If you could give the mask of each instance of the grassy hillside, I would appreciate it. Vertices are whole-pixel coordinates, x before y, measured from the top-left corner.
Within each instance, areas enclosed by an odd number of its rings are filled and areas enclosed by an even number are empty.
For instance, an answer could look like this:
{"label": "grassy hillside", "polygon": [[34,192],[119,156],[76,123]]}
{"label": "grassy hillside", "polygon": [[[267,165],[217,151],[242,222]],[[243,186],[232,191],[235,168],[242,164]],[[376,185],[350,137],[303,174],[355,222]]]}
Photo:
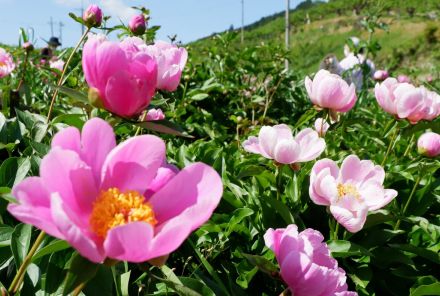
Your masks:
{"label": "grassy hillside", "polygon": [[[369,32],[362,27],[362,22],[367,15],[379,16],[378,22],[388,25],[387,31],[377,30],[372,34],[372,40],[377,42],[381,48],[374,60],[378,67],[385,68],[392,71],[398,69],[411,75],[423,77],[429,73],[434,74],[438,72],[440,65],[440,2],[436,0],[399,1],[393,0],[374,1],[348,0],[334,0],[327,3],[306,1],[290,13],[291,27],[291,48],[288,54],[292,64],[296,69],[306,72],[312,72],[316,70],[321,60],[329,53],[334,53],[339,59],[343,58],[343,46],[349,36],[357,36],[365,40],[369,38]],[[284,16],[282,12],[265,18],[245,28],[245,45],[240,45],[240,35],[236,36],[232,44],[234,49],[261,44],[262,42],[282,45],[284,41]],[[215,36],[211,36],[192,43],[192,47],[196,50],[202,50],[211,46]],[[416,64],[417,68],[408,66]]]}

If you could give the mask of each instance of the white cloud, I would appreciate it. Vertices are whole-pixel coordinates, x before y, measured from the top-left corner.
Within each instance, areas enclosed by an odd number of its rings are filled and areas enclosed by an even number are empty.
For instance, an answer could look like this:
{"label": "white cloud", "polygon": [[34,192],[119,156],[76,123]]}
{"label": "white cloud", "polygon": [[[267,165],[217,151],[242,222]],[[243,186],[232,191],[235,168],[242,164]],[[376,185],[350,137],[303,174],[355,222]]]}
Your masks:
{"label": "white cloud", "polygon": [[68,7],[79,8],[83,5],[84,9],[91,3],[95,3],[103,9],[104,15],[108,15],[115,19],[120,19],[124,21],[128,21],[132,16],[136,14],[136,11],[133,9],[122,0],[93,0],[95,1],[89,0],[53,0],[56,4]]}
{"label": "white cloud", "polygon": [[124,21],[128,21],[135,13],[136,15],[136,11],[129,6],[130,5],[125,4],[123,0],[100,0],[100,4],[104,12],[104,14],[109,15],[115,18],[119,18],[123,20]]}

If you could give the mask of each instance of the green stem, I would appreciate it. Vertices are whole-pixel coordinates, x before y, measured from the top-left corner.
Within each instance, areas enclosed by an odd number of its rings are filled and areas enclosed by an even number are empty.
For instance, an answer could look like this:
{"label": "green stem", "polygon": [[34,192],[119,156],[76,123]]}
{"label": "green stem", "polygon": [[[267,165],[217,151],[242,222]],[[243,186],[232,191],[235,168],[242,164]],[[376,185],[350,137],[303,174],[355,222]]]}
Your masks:
{"label": "green stem", "polygon": [[389,145],[387,149],[386,154],[381,164],[382,168],[383,167],[391,151],[391,150],[395,143],[395,141],[397,138],[397,137],[399,130],[398,126],[396,126],[396,127],[393,134],[392,139],[390,141]]}
{"label": "green stem", "polygon": [[15,294],[19,288],[21,284],[24,279],[25,273],[28,266],[31,262],[33,256],[42,242],[45,237],[45,232],[41,231],[39,235],[35,241],[31,249],[23,261],[9,288],[8,291],[11,294]]}
{"label": "green stem", "polygon": [[407,147],[404,153],[403,157],[406,157],[409,152],[410,148],[412,147],[412,143],[414,139],[415,135],[414,133],[411,137]]}
{"label": "green stem", "polygon": [[53,110],[54,104],[57,97],[58,92],[58,88],[62,85],[65,74],[68,67],[75,53],[78,49],[87,35],[90,31],[91,28],[88,27],[87,29],[81,37],[74,49],[72,51],[64,66],[62,73],[59,80],[57,84],[57,88],[55,90],[52,98],[47,116],[46,124],[47,123],[49,123],[51,114]]}
{"label": "green stem", "polygon": [[336,220],[335,230],[334,228],[333,238],[334,240],[338,240],[338,238],[339,224]]}
{"label": "green stem", "polygon": [[[148,111],[144,111],[144,113],[143,113],[140,121],[143,122],[145,119]],[[139,125],[138,127],[134,136],[134,137],[138,136],[139,132],[140,133],[141,128]]]}
{"label": "green stem", "polygon": [[[422,176],[422,171],[418,176],[410,194],[410,195],[402,211],[401,216],[404,216],[408,207],[411,202],[412,199],[415,194],[417,188],[421,180]],[[401,221],[399,218],[394,228],[394,230],[397,230],[399,228]]]}
{"label": "green stem", "polygon": [[281,164],[276,167],[276,184],[277,196],[277,200],[280,200],[281,194],[280,190],[281,186],[281,174],[282,166]]}

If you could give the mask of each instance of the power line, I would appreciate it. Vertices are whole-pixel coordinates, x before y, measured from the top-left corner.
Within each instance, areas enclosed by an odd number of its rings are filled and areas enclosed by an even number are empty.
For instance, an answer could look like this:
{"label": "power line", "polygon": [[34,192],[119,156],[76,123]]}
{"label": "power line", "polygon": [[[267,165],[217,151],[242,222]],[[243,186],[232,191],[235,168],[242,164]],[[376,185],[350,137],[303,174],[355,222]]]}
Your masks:
{"label": "power line", "polygon": [[65,26],[64,23],[63,24],[60,20],[59,23],[59,37],[61,44],[62,42],[62,28]]}
{"label": "power line", "polygon": [[48,24],[50,25],[51,31],[51,36],[54,36],[54,29],[53,28],[54,24],[53,19],[54,18],[50,17],[50,20]]}

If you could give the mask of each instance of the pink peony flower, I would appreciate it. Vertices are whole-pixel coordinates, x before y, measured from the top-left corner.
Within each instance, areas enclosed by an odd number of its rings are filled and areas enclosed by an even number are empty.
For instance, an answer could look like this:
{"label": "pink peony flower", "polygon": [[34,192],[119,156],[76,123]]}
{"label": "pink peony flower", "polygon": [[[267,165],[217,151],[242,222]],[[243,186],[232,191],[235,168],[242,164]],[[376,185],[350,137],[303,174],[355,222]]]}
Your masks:
{"label": "pink peony flower", "polygon": [[96,5],[91,5],[84,11],[83,16],[83,20],[88,27],[100,27],[102,22],[102,10]]}
{"label": "pink peony flower", "polygon": [[272,127],[268,126],[263,126],[260,131],[258,137],[251,136],[249,139],[243,142],[244,149],[248,152],[259,154],[268,159],[273,159],[277,162],[283,164],[290,164],[310,161],[317,158],[324,150],[326,146],[324,139],[320,138],[317,132],[310,128],[306,128],[298,133],[294,139],[291,129],[286,124],[280,124]]}
{"label": "pink peony flower", "polygon": [[378,81],[382,81],[389,77],[389,75],[387,71],[385,70],[379,70],[375,71],[375,72],[373,76],[374,80]]}
{"label": "pink peony flower", "polygon": [[50,68],[54,69],[58,69],[59,71],[63,71],[64,66],[65,62],[64,61],[59,59],[60,60],[51,61],[49,62],[50,66]]}
{"label": "pink peony flower", "polygon": [[342,268],[338,267],[338,263],[335,259],[331,257],[330,251],[326,243],[323,243],[324,238],[320,232],[309,228],[299,233],[296,225],[290,225],[285,229],[269,229],[264,236],[265,244],[274,252],[281,269],[281,276],[291,291],[296,296],[313,296],[318,295],[325,296],[354,296],[358,293],[347,291],[346,274]]}
{"label": "pink peony flower", "polygon": [[418,145],[418,152],[428,157],[437,157],[440,153],[440,135],[436,133],[432,132],[426,132],[419,138],[417,143]]}
{"label": "pink peony flower", "polygon": [[152,121],[161,120],[165,119],[165,116],[163,112],[160,108],[156,109],[153,108],[153,109],[148,110],[146,117],[146,121]]}
{"label": "pink peony flower", "polygon": [[335,219],[349,231],[354,233],[361,230],[366,220],[368,211],[373,211],[381,208],[388,204],[391,200],[397,196],[397,191],[390,189],[384,189],[383,184],[385,176],[385,172],[381,166],[375,165],[369,160],[361,160],[355,155],[351,155],[344,159],[340,170],[335,162],[329,159],[323,159],[316,162],[312,169],[310,180],[309,194],[312,200],[315,204],[329,206],[331,212]]}
{"label": "pink peony flower", "polygon": [[144,15],[142,14],[138,15],[136,15],[132,17],[129,23],[129,28],[131,32],[135,35],[141,35],[145,33],[146,29],[146,20]]}
{"label": "pink peony flower", "polygon": [[314,127],[316,131],[319,135],[321,137],[325,136],[326,133],[330,126],[323,118],[319,118],[315,120]]}
{"label": "pink peony flower", "polygon": [[16,65],[15,64],[12,57],[5,49],[1,48],[0,49],[0,78],[2,78],[9,75],[15,68]]}
{"label": "pink peony flower", "polygon": [[431,120],[440,115],[440,96],[434,92],[430,91],[423,87],[415,87],[414,85],[407,83],[400,83],[394,78],[388,78],[382,83],[377,83],[375,87],[375,94],[378,104],[387,112],[396,116],[401,119],[405,118],[414,124],[423,119],[426,120]]}
{"label": "pink peony flower", "polygon": [[179,85],[182,73],[187,61],[188,54],[185,48],[178,48],[176,45],[167,43],[162,41],[158,41],[153,45],[146,47],[146,52],[155,57],[158,67],[157,88],[163,90],[171,91],[175,91]]}
{"label": "pink peony flower", "polygon": [[312,103],[321,108],[325,108],[340,112],[346,112],[352,109],[357,99],[354,83],[349,86],[340,76],[331,73],[325,70],[320,70],[314,77],[313,81],[308,77],[305,78],[305,86]]}
{"label": "pink peony flower", "polygon": [[89,85],[98,95],[103,104],[104,108],[120,116],[129,117],[138,114],[146,108],[154,95],[157,82],[157,64],[154,58],[140,48],[146,44],[140,39],[135,37],[127,38],[119,43],[109,41],[103,36],[93,35],[89,35],[89,39],[84,46],[82,62],[86,81]]}
{"label": "pink peony flower", "polygon": [[397,80],[400,83],[411,83],[411,81],[409,77],[405,75],[400,74],[402,75],[398,75]]}
{"label": "pink peony flower", "polygon": [[55,134],[50,152],[41,160],[40,177],[28,177],[14,187],[12,193],[20,204],[8,204],[8,211],[20,221],[36,226],[54,237],[65,240],[83,256],[94,262],[103,262],[105,258],[135,262],[142,262],[167,255],[176,250],[188,236],[192,232],[209,219],[220,200],[222,195],[222,183],[217,171],[202,163],[194,163],[179,171],[165,162],[165,144],[158,136],[146,135],[131,138],[116,146],[115,136],[110,125],[101,119],[96,118],[88,121],[84,126],[81,135],[78,129],[70,127]]}

